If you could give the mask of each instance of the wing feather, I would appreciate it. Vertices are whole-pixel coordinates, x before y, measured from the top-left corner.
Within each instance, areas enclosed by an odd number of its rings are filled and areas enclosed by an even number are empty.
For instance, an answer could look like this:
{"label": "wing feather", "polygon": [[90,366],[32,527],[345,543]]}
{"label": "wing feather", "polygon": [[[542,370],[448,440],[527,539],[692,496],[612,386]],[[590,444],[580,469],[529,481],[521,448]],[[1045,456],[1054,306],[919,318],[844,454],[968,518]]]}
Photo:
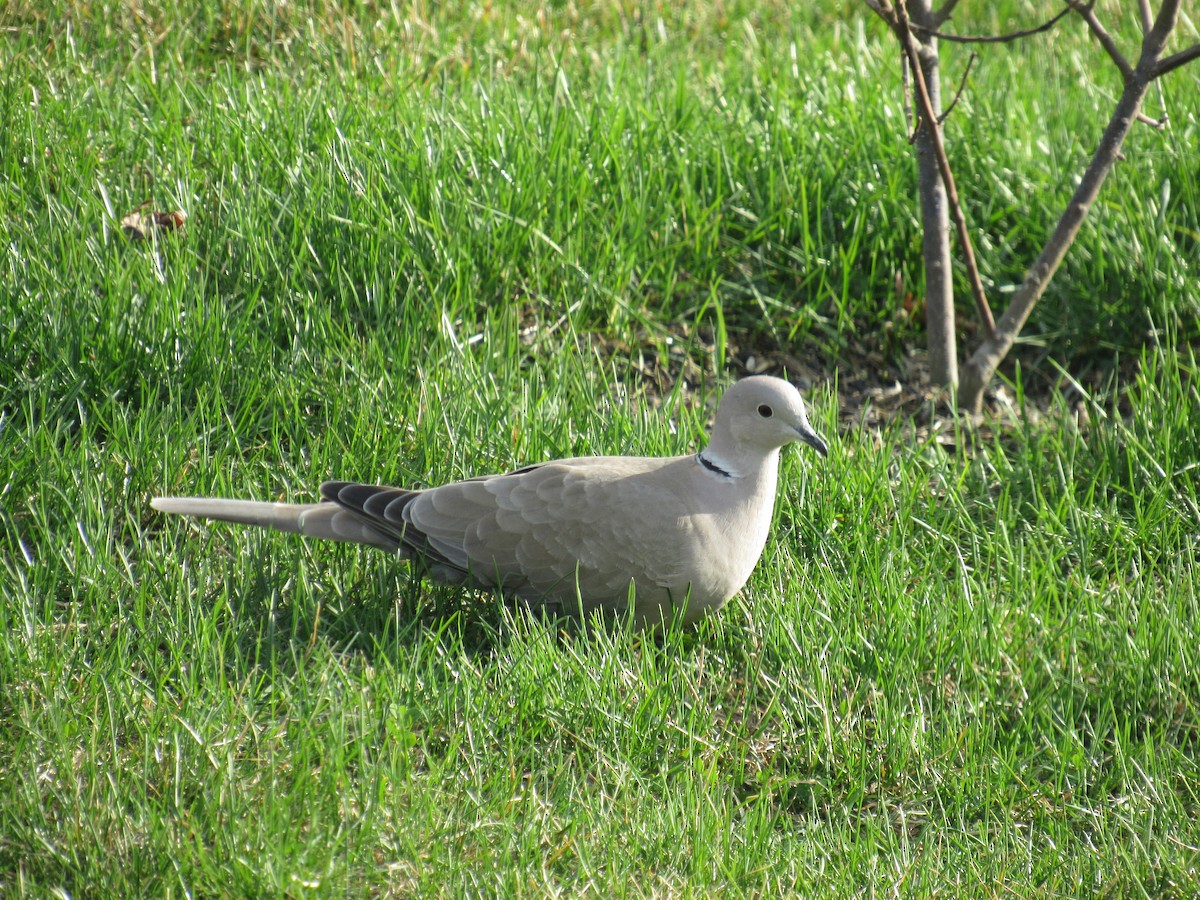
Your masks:
{"label": "wing feather", "polygon": [[[469,577],[481,585],[498,587],[529,599],[574,602],[579,595],[587,598],[588,606],[623,606],[631,579],[638,584],[639,596],[653,602],[687,587],[680,584],[681,574],[692,570],[684,549],[693,545],[679,537],[693,527],[685,498],[662,488],[673,480],[661,476],[665,460],[635,458],[569,460],[535,466],[502,475],[487,476],[420,491],[336,482],[322,486],[322,495],[354,513],[373,528],[395,539],[414,555],[425,557],[435,575],[457,581]],[[633,509],[641,510],[636,526],[629,518]]]}

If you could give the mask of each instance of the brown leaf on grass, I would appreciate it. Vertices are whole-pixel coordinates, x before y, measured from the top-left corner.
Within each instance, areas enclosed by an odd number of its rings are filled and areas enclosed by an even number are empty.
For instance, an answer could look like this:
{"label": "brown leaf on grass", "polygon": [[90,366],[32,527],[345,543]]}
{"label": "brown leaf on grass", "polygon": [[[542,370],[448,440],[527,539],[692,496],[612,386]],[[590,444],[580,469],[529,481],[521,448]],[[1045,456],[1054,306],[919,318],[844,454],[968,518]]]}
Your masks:
{"label": "brown leaf on grass", "polygon": [[122,231],[132,240],[147,240],[157,233],[164,233],[176,231],[182,229],[187,219],[187,214],[181,210],[173,210],[165,212],[148,212],[134,211],[123,218],[121,222]]}

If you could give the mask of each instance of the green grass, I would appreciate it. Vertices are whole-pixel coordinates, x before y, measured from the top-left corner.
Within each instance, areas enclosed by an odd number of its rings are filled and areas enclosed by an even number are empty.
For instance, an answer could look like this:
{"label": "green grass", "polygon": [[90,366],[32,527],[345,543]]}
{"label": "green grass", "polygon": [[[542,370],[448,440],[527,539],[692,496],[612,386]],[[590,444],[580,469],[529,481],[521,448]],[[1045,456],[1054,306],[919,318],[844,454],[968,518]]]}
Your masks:
{"label": "green grass", "polygon": [[[669,5],[659,22],[614,5],[445,4],[425,14],[363,4],[352,17],[325,5],[9,4],[0,9],[0,238],[0,891],[6,895],[708,894],[1190,896],[1200,890],[1200,600],[1200,397],[1197,393],[1198,73],[1183,69],[1164,86],[1172,130],[1139,129],[1027,336],[1072,373],[1112,367],[1129,375],[1081,401],[1090,421],[1076,425],[1074,393],[1050,365],[1011,371],[1015,416],[943,444],[898,423],[879,432],[838,424],[837,373],[865,347],[900,361],[923,337],[913,323],[892,334],[894,272],[919,285],[919,240],[892,47],[850,4],[810,13],[762,2]],[[747,590],[693,633],[564,635],[498,601],[423,584],[381,553],[163,519],[147,507],[162,492],[305,500],[329,476],[423,485],[573,453],[683,453],[702,442],[710,401],[751,353],[780,346],[827,375],[809,396],[831,457],[788,451],[772,540]],[[960,187],[993,285],[1019,279],[1099,131],[1113,83],[1086,34],[1056,33],[1047,86],[1028,76],[1046,45],[987,52],[950,127]],[[185,232],[138,244],[120,235],[120,218],[144,202],[190,214]],[[1011,21],[974,19],[964,3],[963,32]]]}

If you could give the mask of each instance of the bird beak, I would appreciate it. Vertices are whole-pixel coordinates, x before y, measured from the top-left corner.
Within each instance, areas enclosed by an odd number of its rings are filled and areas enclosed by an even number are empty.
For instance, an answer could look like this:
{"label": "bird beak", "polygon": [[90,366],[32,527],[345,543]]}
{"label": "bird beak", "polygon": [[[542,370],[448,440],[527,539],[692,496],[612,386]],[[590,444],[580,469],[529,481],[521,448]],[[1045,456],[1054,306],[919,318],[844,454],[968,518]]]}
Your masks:
{"label": "bird beak", "polygon": [[810,427],[806,425],[798,431],[800,440],[813,448],[823,457],[827,457],[828,453],[828,448],[826,442]]}

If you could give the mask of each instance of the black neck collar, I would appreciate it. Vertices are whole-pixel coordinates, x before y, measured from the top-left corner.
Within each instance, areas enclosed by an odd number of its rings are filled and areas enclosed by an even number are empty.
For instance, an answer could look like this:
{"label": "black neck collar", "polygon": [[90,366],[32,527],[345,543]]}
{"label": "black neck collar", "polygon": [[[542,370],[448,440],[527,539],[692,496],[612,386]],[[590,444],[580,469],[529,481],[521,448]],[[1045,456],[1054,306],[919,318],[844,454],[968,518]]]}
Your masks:
{"label": "black neck collar", "polygon": [[711,472],[725,478],[731,478],[731,473],[717,465],[705,456],[703,452],[699,452],[696,456],[697,461],[705,468]]}

